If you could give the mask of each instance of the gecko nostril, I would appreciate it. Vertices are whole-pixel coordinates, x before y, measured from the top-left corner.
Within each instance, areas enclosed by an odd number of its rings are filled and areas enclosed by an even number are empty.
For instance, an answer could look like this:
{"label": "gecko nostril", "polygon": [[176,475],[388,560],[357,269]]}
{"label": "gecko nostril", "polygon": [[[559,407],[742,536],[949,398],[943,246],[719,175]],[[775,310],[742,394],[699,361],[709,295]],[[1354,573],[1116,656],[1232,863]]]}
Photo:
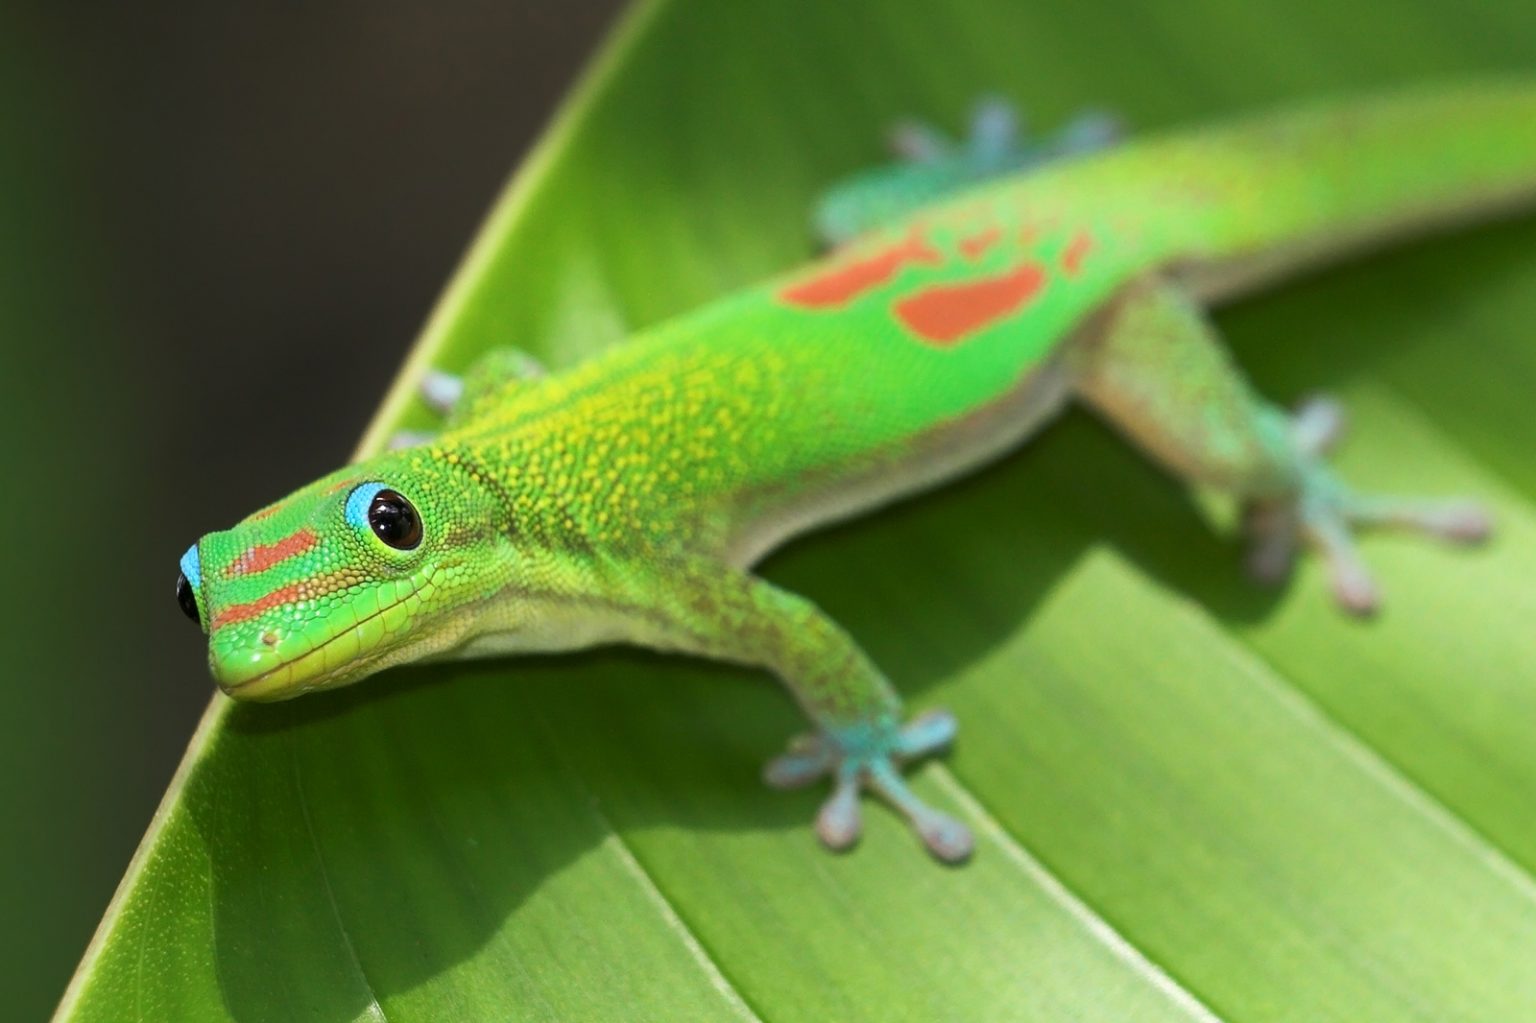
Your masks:
{"label": "gecko nostril", "polygon": [[281,638],[277,630],[267,629],[260,636],[260,642],[267,646],[276,646]]}

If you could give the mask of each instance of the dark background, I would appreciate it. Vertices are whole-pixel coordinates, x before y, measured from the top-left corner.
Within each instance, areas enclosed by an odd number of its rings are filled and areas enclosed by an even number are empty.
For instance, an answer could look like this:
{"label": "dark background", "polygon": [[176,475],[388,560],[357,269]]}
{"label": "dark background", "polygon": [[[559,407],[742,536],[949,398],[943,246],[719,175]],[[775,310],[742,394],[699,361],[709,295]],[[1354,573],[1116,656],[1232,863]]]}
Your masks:
{"label": "dark background", "polygon": [[0,971],[9,1019],[43,1018],[61,994],[211,695],[201,638],[171,599],[178,556],[202,532],[222,526],[344,461],[493,197],[613,18],[617,0],[521,0],[441,6],[345,3],[279,10],[248,5],[65,5],[0,13],[0,452],[4,571],[0,578],[0,693]]}

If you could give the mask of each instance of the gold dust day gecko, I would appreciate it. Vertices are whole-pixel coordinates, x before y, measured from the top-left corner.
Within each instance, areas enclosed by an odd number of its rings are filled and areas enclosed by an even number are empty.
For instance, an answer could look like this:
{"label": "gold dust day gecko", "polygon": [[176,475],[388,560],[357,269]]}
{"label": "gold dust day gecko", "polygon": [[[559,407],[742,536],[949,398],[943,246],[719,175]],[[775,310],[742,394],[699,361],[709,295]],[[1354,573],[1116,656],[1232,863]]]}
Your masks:
{"label": "gold dust day gecko", "polygon": [[1397,237],[1536,200],[1536,81],[1509,80],[1411,91],[1373,99],[1320,103],[1253,119],[1112,145],[1113,126],[1102,116],[1083,117],[1052,141],[1023,145],[1000,105],[984,106],[964,146],[912,127],[900,139],[906,160],[835,189],[816,210],[818,230],[837,246],[826,258],[643,332],[600,357],[552,375],[513,348],[490,352],[462,378],[429,373],[423,392],[444,415],[442,430],[333,473],[192,546],[182,558],[177,598],[208,635],[210,667],[221,688],[235,699],[273,700],[346,684],[406,661],[562,650],[618,641],[758,666],[780,678],[814,727],[765,769],[774,786],[833,780],[815,827],[826,845],[843,849],[859,837],[859,790],[870,787],[906,817],[935,857],[958,862],[973,846],[965,826],[915,797],[897,767],[949,744],[957,723],[937,709],[908,719],[884,672],[815,604],[753,575],[751,565],[790,536],[953,479],[1012,449],[1076,397],[1182,478],[1224,490],[1244,506],[1254,572],[1278,577],[1303,545],[1325,558],[1336,597],[1349,611],[1368,612],[1379,598],[1351,540],[1355,528],[1391,524],[1463,541],[1483,537],[1488,519],[1469,502],[1385,499],[1351,489],[1324,464],[1341,417],[1326,401],[1283,412],[1250,390],[1202,310],[1295,270]]}

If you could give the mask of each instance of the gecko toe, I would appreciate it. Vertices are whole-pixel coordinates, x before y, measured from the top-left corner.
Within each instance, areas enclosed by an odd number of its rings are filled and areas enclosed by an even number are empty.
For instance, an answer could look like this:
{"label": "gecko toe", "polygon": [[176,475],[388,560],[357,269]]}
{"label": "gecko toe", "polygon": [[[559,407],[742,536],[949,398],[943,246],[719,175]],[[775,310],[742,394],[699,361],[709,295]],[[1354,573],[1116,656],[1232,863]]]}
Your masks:
{"label": "gecko toe", "polygon": [[465,385],[462,377],[439,370],[429,370],[423,375],[420,385],[420,390],[423,400],[435,411],[442,415],[447,415],[453,411],[463,394]]}
{"label": "gecko toe", "polygon": [[1291,424],[1291,433],[1298,450],[1308,457],[1319,458],[1329,453],[1342,438],[1347,428],[1347,418],[1342,405],[1334,399],[1318,395],[1303,402],[1294,413]]}
{"label": "gecko toe", "polygon": [[931,854],[941,861],[952,864],[962,862],[970,856],[975,843],[969,829],[956,819],[928,805],[915,794],[890,761],[886,760],[869,765],[868,783],[885,801],[905,817]]}
{"label": "gecko toe", "polygon": [[1416,532],[1459,544],[1476,544],[1489,539],[1493,529],[1492,517],[1485,507],[1474,501],[1462,499],[1428,500],[1388,497],[1355,497],[1348,503],[1347,514],[1351,523],[1363,527],[1396,529]]}
{"label": "gecko toe", "polygon": [[934,164],[949,156],[954,151],[954,144],[943,132],[922,121],[914,120],[902,120],[892,126],[887,137],[889,149],[901,161],[914,164]]}
{"label": "gecko toe", "polygon": [[402,430],[391,435],[387,443],[387,449],[392,450],[399,450],[407,448],[420,446],[431,442],[436,437],[433,433],[424,431]]}
{"label": "gecko toe", "polygon": [[1348,522],[1334,507],[1311,508],[1304,517],[1303,534],[1308,543],[1323,557],[1329,573],[1332,590],[1339,605],[1347,612],[1362,617],[1374,614],[1380,606],[1380,591],[1358,550]]}
{"label": "gecko toe", "polygon": [[924,712],[902,727],[898,735],[896,754],[904,759],[921,757],[938,751],[950,745],[954,740],[958,730],[958,724],[953,714],[940,708]]}
{"label": "gecko toe", "polygon": [[807,786],[830,772],[836,765],[835,752],[825,740],[818,736],[801,736],[791,741],[788,751],[770,760],[764,767],[763,776],[764,782],[772,788],[783,789],[793,789]]}
{"label": "gecko toe", "polygon": [[932,820],[924,827],[919,832],[925,846],[934,857],[947,864],[959,864],[969,859],[974,850],[974,839],[970,829],[954,818],[937,813]]}
{"label": "gecko toe", "polygon": [[1289,577],[1299,550],[1299,526],[1293,502],[1252,502],[1245,511],[1244,531],[1251,540],[1246,564],[1250,576],[1263,585],[1274,586],[1281,584]]}
{"label": "gecko toe", "polygon": [[815,827],[818,836],[825,846],[834,851],[843,851],[852,847],[859,840],[862,830],[857,771],[845,770],[840,773],[832,794],[818,811]]}

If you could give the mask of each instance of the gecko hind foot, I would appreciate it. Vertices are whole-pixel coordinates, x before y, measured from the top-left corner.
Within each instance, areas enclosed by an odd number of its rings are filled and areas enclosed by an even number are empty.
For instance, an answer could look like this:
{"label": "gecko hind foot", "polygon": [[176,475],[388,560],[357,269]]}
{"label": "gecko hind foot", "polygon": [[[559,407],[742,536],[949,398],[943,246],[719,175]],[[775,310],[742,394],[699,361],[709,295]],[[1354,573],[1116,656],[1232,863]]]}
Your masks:
{"label": "gecko hind foot", "polygon": [[1380,592],[1355,543],[1354,532],[1364,528],[1391,528],[1411,531],[1462,544],[1480,543],[1492,533],[1492,518],[1480,504],[1463,498],[1429,499],[1359,494],[1342,482],[1322,460],[1343,433],[1344,417],[1338,404],[1320,398],[1302,406],[1291,421],[1291,436],[1301,461],[1301,486],[1296,496],[1251,501],[1245,510],[1245,529],[1252,540],[1249,559],[1249,572],[1262,582],[1277,583],[1286,578],[1302,546],[1316,550],[1326,562],[1335,598],[1346,611],[1360,615],[1371,615],[1380,605]]}
{"label": "gecko hind foot", "polygon": [[926,122],[911,119],[898,122],[889,133],[889,145],[898,161],[860,173],[825,190],[812,215],[816,236],[829,245],[839,245],[868,231],[897,220],[920,207],[974,185],[1056,160],[1114,146],[1125,135],[1121,120],[1109,112],[1090,109],[1077,114],[1055,133],[1031,136],[1014,106],[996,97],[986,97],[976,102],[967,138],[959,142]]}
{"label": "gecko hind foot", "polygon": [[946,863],[961,863],[970,856],[974,843],[969,829],[957,820],[927,805],[912,791],[900,774],[899,765],[946,748],[953,740],[957,727],[954,717],[946,711],[928,711],[893,732],[861,726],[801,736],[791,742],[788,752],[767,763],[763,779],[774,788],[800,788],[828,775],[833,778],[833,790],[816,817],[816,833],[827,847],[841,852],[856,843],[863,829],[859,797],[862,788],[870,788],[906,818],[932,855]]}
{"label": "gecko hind foot", "polygon": [[1072,155],[1100,150],[1118,143],[1125,133],[1120,117],[1100,109],[1087,109],[1077,113],[1053,134],[1030,135],[1026,119],[1016,106],[996,96],[986,96],[975,102],[966,139],[954,142],[941,130],[921,120],[903,120],[896,123],[887,137],[890,149],[900,162],[911,164],[957,164],[978,179],[1019,170],[1033,164]]}

